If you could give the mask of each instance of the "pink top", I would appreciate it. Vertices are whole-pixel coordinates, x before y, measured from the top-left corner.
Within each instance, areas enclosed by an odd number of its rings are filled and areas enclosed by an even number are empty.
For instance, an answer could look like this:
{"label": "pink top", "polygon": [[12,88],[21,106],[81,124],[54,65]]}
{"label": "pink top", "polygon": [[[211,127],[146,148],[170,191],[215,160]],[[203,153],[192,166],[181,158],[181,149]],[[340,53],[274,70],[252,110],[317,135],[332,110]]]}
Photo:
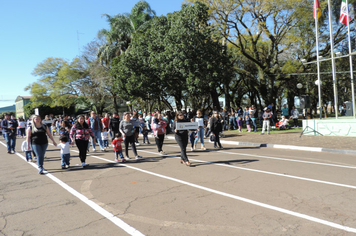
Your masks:
{"label": "pink top", "polygon": [[74,124],[71,129],[70,132],[70,137],[72,141],[74,141],[73,137],[74,135],[75,139],[88,141],[91,135],[94,139],[94,134],[92,132],[90,128],[77,129],[76,126],[76,124]]}

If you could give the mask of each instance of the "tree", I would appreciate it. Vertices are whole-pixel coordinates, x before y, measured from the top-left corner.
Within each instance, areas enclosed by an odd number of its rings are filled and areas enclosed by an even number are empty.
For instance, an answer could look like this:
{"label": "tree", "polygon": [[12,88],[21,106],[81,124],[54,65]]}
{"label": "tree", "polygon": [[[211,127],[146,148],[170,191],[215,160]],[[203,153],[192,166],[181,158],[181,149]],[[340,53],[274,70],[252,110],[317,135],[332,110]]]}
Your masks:
{"label": "tree", "polygon": [[105,16],[110,25],[110,30],[103,29],[98,32],[98,38],[105,37],[106,43],[102,45],[98,50],[97,55],[102,64],[109,67],[112,59],[120,55],[127,50],[131,42],[133,36],[137,31],[145,28],[150,19],[152,19],[156,12],[152,10],[149,4],[145,1],[140,1],[132,8],[131,13],[118,14],[113,17],[107,14],[103,14],[104,18]]}
{"label": "tree", "polygon": [[40,76],[40,79],[32,84],[26,87],[25,90],[29,90],[32,96],[31,101],[32,101],[31,106],[36,107],[43,105],[54,107],[70,108],[75,102],[76,97],[79,95],[80,87],[80,80],[86,76],[79,59],[77,57],[70,62],[60,58],[48,58],[37,65],[32,74],[36,76]]}

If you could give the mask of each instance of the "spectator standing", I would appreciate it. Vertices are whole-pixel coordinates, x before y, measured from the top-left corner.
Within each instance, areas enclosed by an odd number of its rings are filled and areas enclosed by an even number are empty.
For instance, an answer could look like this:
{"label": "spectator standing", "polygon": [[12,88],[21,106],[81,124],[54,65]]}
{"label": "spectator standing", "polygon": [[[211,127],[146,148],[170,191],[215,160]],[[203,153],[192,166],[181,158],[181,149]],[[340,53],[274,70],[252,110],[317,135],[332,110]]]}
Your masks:
{"label": "spectator standing", "polygon": [[289,109],[288,109],[286,104],[284,104],[281,112],[282,113],[282,117],[283,116],[287,119],[289,119]]}
{"label": "spectator standing", "polygon": [[205,127],[204,117],[201,111],[199,109],[197,112],[197,115],[193,117],[192,122],[197,122],[198,124],[198,128],[196,131],[197,136],[196,137],[194,141],[194,144],[193,149],[196,150],[196,147],[199,140],[200,139],[201,144],[201,148],[202,150],[206,150],[205,146],[204,145],[204,137],[205,131],[204,127]]}
{"label": "spectator standing", "polygon": [[291,112],[291,118],[293,119],[294,127],[297,127],[298,129],[299,125],[298,126],[299,111],[294,107],[296,106],[293,106]]}
{"label": "spectator standing", "polygon": [[263,124],[261,136],[262,135],[266,132],[265,131],[267,127],[267,133],[269,136],[270,132],[270,124],[273,114],[269,108],[265,108],[264,111],[262,118],[263,116]]}

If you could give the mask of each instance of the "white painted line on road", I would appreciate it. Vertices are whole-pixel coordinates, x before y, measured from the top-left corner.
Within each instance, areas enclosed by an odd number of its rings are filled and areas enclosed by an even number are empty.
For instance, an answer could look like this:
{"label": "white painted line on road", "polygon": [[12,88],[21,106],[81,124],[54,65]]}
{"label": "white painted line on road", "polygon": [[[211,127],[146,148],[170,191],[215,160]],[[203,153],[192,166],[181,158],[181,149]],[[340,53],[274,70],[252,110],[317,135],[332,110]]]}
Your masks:
{"label": "white painted line on road", "polygon": [[296,150],[303,151],[309,151],[318,152],[322,152],[322,148],[314,147],[297,146],[289,145],[281,145],[275,144],[274,143],[273,148],[284,149]]}
{"label": "white painted line on road", "polygon": [[[296,176],[278,173],[259,170],[242,167],[235,166],[212,162],[204,161],[205,160],[192,159],[190,158],[191,161],[199,162],[204,163],[226,167],[231,168],[239,169],[247,171],[255,172],[260,173],[272,175],[284,177],[313,182],[331,185],[341,187],[356,189],[356,186],[343,184],[332,182],[319,180]],[[141,150],[139,151],[144,152],[155,154],[157,154],[157,153]],[[181,157],[177,157],[166,155],[164,156],[168,156],[172,158],[179,158]]]}
{"label": "white painted line on road", "polygon": [[[335,167],[345,168],[352,169],[356,169],[356,166],[348,166],[344,165],[332,164],[318,162],[306,161],[298,160],[283,158],[276,157],[266,156],[251,154],[240,153],[232,152],[220,151],[218,151],[216,152],[229,154],[236,155],[246,156],[253,157],[257,157],[267,159],[272,159],[282,161],[286,161],[302,163],[311,164],[328,166]],[[164,146],[176,147],[174,148],[179,148],[179,146],[173,145],[166,145]]]}
{"label": "white painted line on road", "polygon": [[[145,170],[125,164],[117,163],[118,165],[126,166],[128,168],[132,169],[148,174],[179,183],[196,188],[227,197],[248,203],[258,206],[276,211],[297,217],[325,225],[335,228],[350,232],[356,233],[356,228],[353,228],[328,221],[304,214],[292,211],[278,207],[263,203],[242,197],[227,193],[209,188],[178,179],[149,171]],[[98,156],[90,155],[92,157],[108,162],[112,163],[116,163],[116,162]],[[164,156],[169,156],[167,155],[161,155]],[[77,152],[79,151],[74,151]]]}
{"label": "white painted line on road", "polygon": [[235,155],[248,156],[257,157],[261,158],[278,160],[283,161],[297,162],[302,163],[311,164],[328,166],[335,167],[345,168],[352,169],[356,169],[356,167],[354,166],[350,166],[342,165],[332,164],[317,162],[306,161],[290,159],[274,157],[258,155],[241,153],[228,152],[224,151],[218,151],[219,153],[223,153]]}
{"label": "white painted line on road", "polygon": [[[78,192],[74,189],[56,177],[49,173],[45,174],[45,176],[49,178],[58,184],[70,193],[76,197],[89,206],[97,212],[109,220],[129,234],[135,236],[142,236],[145,234],[143,234],[131,226],[126,223],[122,220],[106,210],[92,201],[90,200],[82,194]],[[21,154],[16,152],[15,154],[25,161],[26,161],[26,158],[22,155]],[[37,165],[34,163],[29,162],[27,163],[37,169]],[[7,145],[0,141],[1,144],[6,147],[6,146]]]}

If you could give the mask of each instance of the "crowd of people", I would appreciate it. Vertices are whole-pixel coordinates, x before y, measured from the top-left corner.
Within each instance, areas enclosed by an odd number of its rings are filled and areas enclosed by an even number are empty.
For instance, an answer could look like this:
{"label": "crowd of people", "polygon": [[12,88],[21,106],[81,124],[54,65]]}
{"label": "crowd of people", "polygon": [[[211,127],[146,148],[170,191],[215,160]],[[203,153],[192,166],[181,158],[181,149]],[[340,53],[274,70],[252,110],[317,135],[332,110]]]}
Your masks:
{"label": "crowd of people", "polygon": [[[70,149],[74,144],[79,151],[79,156],[82,167],[87,168],[86,158],[89,151],[96,152],[97,144],[102,152],[107,152],[109,148],[113,148],[115,162],[125,162],[130,159],[129,154],[130,145],[135,159],[139,160],[143,157],[138,154],[136,146],[140,145],[139,138],[142,134],[142,144],[151,144],[150,140],[154,139],[158,153],[164,155],[163,147],[166,134],[174,133],[175,139],[181,150],[181,163],[190,166],[187,151],[188,142],[191,141],[191,151],[196,151],[199,140],[201,149],[206,151],[205,137],[214,143],[214,148],[223,149],[219,138],[224,136],[224,130],[237,130],[241,133],[244,126],[247,132],[257,132],[257,121],[262,128],[261,134],[265,133],[269,134],[271,125],[286,130],[289,126],[289,120],[293,119],[295,127],[298,127],[299,111],[293,107],[290,113],[285,104],[281,110],[275,110],[273,103],[259,112],[254,105],[243,108],[214,110],[204,115],[201,110],[193,111],[167,112],[163,113],[159,111],[150,114],[144,111],[124,112],[121,120],[118,113],[98,115],[93,111],[88,115],[80,115],[75,118],[70,116],[53,117],[53,115],[46,115],[43,121],[39,115],[34,115],[26,121],[21,118],[17,120],[13,115],[5,114],[4,120],[0,120],[0,127],[7,144],[7,152],[11,154],[15,153],[16,137],[25,138],[20,148],[25,154],[27,161],[37,161],[40,175],[45,171],[43,166],[45,155],[48,145],[48,138],[52,141],[53,145],[60,148],[61,162],[61,168],[66,169],[70,167]],[[180,123],[189,122],[195,122],[197,129],[180,129],[176,126]],[[59,136],[59,144],[54,140],[54,136]],[[277,121],[279,111],[281,118]],[[125,146],[124,154],[122,145]],[[148,138],[151,132],[152,137]]]}

